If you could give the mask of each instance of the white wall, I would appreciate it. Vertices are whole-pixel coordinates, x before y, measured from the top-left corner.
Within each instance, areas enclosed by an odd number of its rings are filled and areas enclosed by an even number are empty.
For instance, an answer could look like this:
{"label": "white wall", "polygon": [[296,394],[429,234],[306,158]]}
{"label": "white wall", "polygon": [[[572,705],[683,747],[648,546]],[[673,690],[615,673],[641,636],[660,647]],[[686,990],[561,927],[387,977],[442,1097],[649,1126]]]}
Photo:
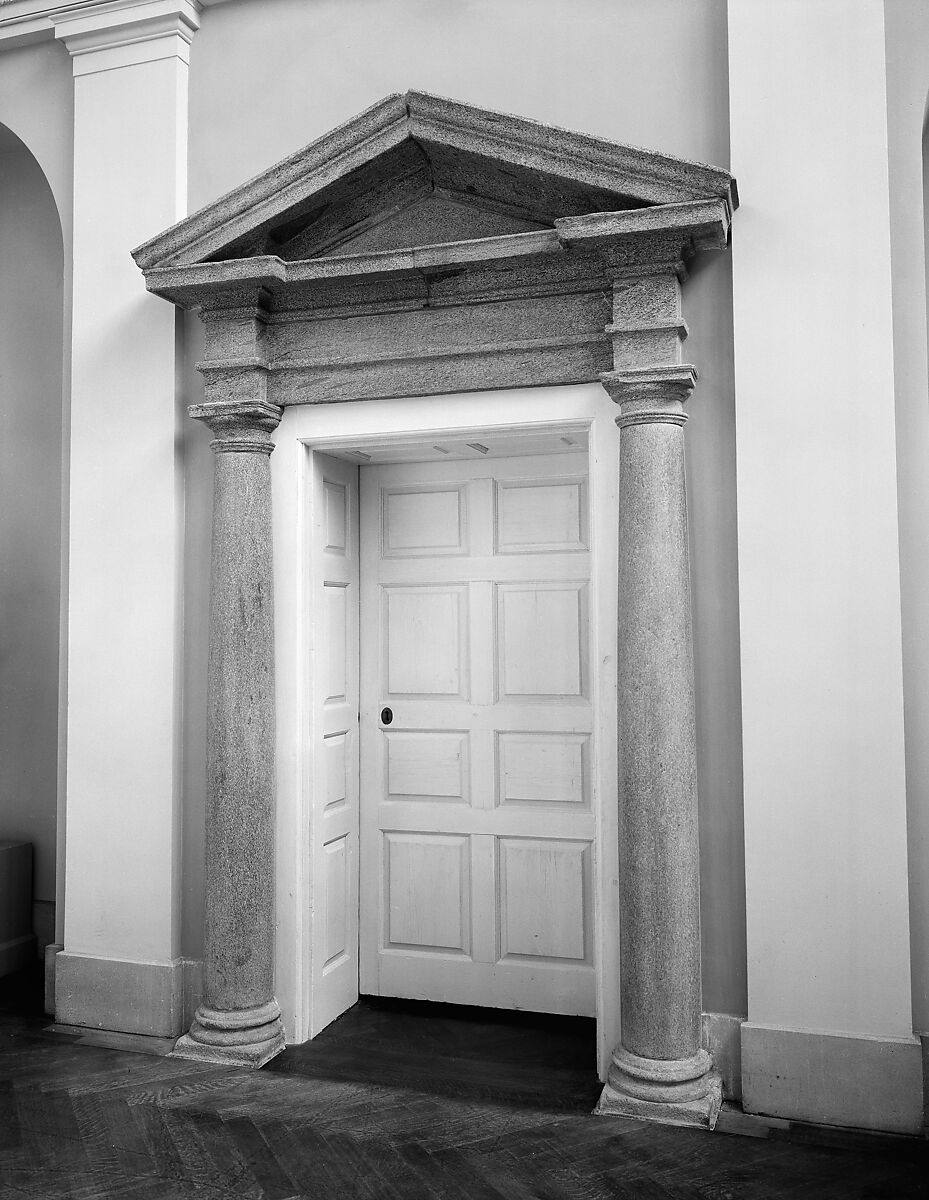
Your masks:
{"label": "white wall", "polygon": [[[186,183],[186,67],[164,38],[147,42],[144,26],[127,56],[101,34],[99,47],[75,57],[74,236],[74,298],[71,456],[68,753],[68,847],[65,936],[67,955],[168,964],[178,956],[180,927],[179,860],[180,689],[180,559],[183,512],[180,463],[177,444],[176,317],[170,306],[146,293],[143,278],[130,257],[131,248],[182,216]],[[92,985],[83,975],[69,1003],[82,1012],[81,989]],[[88,1013],[96,1002],[87,990]]]}
{"label": "white wall", "polygon": [[[207,203],[389,94],[413,88],[725,167],[728,163],[725,0],[613,0],[466,0],[438,5],[434,0],[262,0],[231,0],[206,12],[191,51],[189,200],[192,209]],[[736,552],[734,501],[734,429],[728,265],[721,254],[698,266],[688,290],[687,309],[693,336],[685,351],[696,363],[704,380],[691,404],[690,479],[695,594],[704,929],[704,1004],[709,1010],[745,1012]],[[204,638],[208,563],[208,436],[187,427],[187,671],[189,708],[185,778],[185,848],[202,842],[204,776],[202,718],[206,655]],[[202,864],[185,850],[184,953],[197,952],[202,905]],[[188,371],[189,389],[200,386]]]}
{"label": "white wall", "polygon": [[733,237],[746,861],[750,1021],[789,1028],[905,1038],[911,1031],[903,698],[883,14],[881,0],[747,1],[729,6],[732,162],[743,198]]}
{"label": "white wall", "polygon": [[927,368],[926,242],[927,198],[929,194],[929,140],[923,132],[929,86],[929,8],[920,0],[891,0],[884,5],[887,67],[891,256],[893,277],[894,365],[895,376],[905,718],[914,1029],[929,1035],[929,736],[929,564],[929,372]]}
{"label": "white wall", "polygon": [[73,89],[69,54],[60,44],[50,42],[7,49],[0,41],[0,123],[8,127],[25,145],[35,158],[45,176],[58,208],[66,253],[66,262],[70,261],[72,183]]}
{"label": "white wall", "polygon": [[40,943],[54,940],[53,907],[56,897],[56,845],[61,487],[63,266],[62,235],[54,198],[36,159],[15,139],[5,134],[0,149],[0,428],[4,431],[0,440],[0,838],[30,841],[33,846],[33,890]]}
{"label": "white wall", "polygon": [[64,860],[66,827],[65,790],[67,644],[68,504],[68,443],[69,439],[72,230],[73,92],[70,57],[61,45],[50,42],[2,50],[0,65],[0,122],[18,137],[35,158],[54,197],[63,247],[63,291],[62,375],[60,385],[61,430],[58,487],[60,495],[60,574],[58,710],[57,855],[58,860],[55,940],[60,942],[63,935]]}

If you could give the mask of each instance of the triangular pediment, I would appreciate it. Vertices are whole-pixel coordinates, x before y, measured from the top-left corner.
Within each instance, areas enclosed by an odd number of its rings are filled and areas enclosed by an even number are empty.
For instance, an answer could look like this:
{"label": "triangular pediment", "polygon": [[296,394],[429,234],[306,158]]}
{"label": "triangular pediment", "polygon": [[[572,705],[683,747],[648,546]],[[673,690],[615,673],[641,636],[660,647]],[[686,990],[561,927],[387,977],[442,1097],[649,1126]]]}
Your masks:
{"label": "triangular pediment", "polygon": [[371,212],[360,222],[324,244],[319,243],[312,228],[296,237],[277,252],[286,259],[311,259],[326,254],[355,255],[522,233],[550,227],[548,223],[506,210],[502,205],[490,210],[476,201],[456,199],[434,190],[426,190],[399,208]]}
{"label": "triangular pediment", "polygon": [[733,180],[726,171],[410,91],[385,100],[138,248],[133,255],[142,270],[270,256],[287,262],[308,261],[327,256],[378,252],[552,229],[559,219],[717,198],[731,211],[735,204]]}

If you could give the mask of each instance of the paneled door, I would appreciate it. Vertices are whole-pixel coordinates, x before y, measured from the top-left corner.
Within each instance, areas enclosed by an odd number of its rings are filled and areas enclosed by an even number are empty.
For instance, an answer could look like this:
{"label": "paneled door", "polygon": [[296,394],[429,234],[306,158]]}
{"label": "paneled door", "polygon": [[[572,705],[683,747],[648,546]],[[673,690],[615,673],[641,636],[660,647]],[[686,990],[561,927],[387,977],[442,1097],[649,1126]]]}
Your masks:
{"label": "paneled door", "polygon": [[594,1015],[593,912],[592,710],[588,627],[590,566],[586,453],[365,467],[361,471],[361,909],[360,986],[363,993],[571,1014]]}

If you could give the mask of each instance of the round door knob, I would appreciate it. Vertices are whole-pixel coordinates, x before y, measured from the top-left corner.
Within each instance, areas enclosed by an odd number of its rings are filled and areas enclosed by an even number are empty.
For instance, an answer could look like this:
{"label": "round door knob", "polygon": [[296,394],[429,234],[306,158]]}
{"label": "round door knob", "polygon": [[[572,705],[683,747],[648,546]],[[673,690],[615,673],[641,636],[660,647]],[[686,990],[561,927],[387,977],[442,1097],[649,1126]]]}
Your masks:
{"label": "round door knob", "polygon": [[381,712],[380,717],[382,724],[387,725],[392,724],[393,716],[392,710],[388,707],[384,707]]}

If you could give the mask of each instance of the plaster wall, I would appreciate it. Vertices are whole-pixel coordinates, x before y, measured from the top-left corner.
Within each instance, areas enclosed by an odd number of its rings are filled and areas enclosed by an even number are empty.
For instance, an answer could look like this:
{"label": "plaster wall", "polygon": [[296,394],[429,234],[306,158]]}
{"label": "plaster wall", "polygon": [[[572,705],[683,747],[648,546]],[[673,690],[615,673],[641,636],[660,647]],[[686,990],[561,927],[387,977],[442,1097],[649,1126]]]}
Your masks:
{"label": "plaster wall", "polygon": [[36,159],[47,180],[59,212],[65,250],[64,261],[69,264],[71,239],[72,180],[73,98],[71,59],[63,46],[52,41],[6,49],[2,44],[2,67],[0,71],[0,123],[6,126],[21,140]]}
{"label": "plaster wall", "polygon": [[929,375],[927,349],[926,199],[929,194],[929,141],[924,133],[929,83],[929,9],[919,0],[892,0],[884,5],[887,66],[887,111],[894,346],[906,748],[911,940],[914,1030],[929,1034],[929,741],[924,734],[929,725],[929,478],[924,465],[929,461]]}
{"label": "plaster wall", "polygon": [[61,490],[59,480],[62,432],[63,253],[58,211],[45,176],[33,156],[11,137],[2,144],[21,147],[0,152],[0,407],[0,658],[0,838],[29,841],[33,846],[33,892],[37,933],[43,942],[54,941],[53,906],[56,899],[56,844]]}
{"label": "plaster wall", "polygon": [[[54,940],[60,943],[63,937],[65,840],[66,834],[66,757],[68,513],[71,335],[72,259],[73,93],[70,57],[62,46],[54,42],[3,49],[0,73],[0,123],[11,131],[36,159],[54,199],[63,251],[62,325],[62,368],[59,386],[61,421],[58,488],[60,503],[60,602],[57,639],[59,645],[57,775],[57,886]],[[52,934],[50,929],[39,934],[43,938]]]}
{"label": "plaster wall", "polygon": [[[80,59],[83,73],[75,81],[75,216],[70,545],[68,785],[68,849],[64,959],[70,955],[67,1010],[73,1023],[97,1023],[94,979],[82,967],[89,958],[162,965],[177,958],[179,938],[178,862],[178,724],[179,534],[182,515],[175,386],[176,317],[170,306],[148,295],[128,251],[156,229],[170,225],[181,215],[186,182],[186,108],[182,65],[176,57],[116,66],[105,49]],[[122,1028],[151,1031],[142,1021]]]}
{"label": "plaster wall", "polygon": [[750,1021],[761,1025],[889,1038],[911,1038],[904,711],[897,505],[894,353],[883,8],[879,0],[748,2],[729,6],[732,159],[743,199],[733,238],[744,767]]}
{"label": "plaster wall", "polygon": [[[605,6],[601,0],[507,0],[464,0],[453,5],[421,0],[319,0],[311,5],[295,0],[232,1],[206,11],[191,51],[189,203],[193,211],[389,94],[413,88],[725,167],[729,161],[726,73],[726,7],[723,0],[622,0]],[[686,296],[693,337],[684,354],[697,363],[703,380],[691,404],[689,480],[693,542],[703,874],[704,1008],[737,1013],[745,1012],[744,928],[734,470],[734,427],[729,277],[724,255],[699,264]],[[185,429],[187,525],[185,626],[188,714],[186,723],[183,953],[195,956],[201,951],[203,780],[209,521],[209,434],[188,424]],[[273,82],[274,119],[243,79]],[[195,398],[200,386],[187,355],[186,399]],[[193,323],[186,322],[192,343],[200,337]]]}

